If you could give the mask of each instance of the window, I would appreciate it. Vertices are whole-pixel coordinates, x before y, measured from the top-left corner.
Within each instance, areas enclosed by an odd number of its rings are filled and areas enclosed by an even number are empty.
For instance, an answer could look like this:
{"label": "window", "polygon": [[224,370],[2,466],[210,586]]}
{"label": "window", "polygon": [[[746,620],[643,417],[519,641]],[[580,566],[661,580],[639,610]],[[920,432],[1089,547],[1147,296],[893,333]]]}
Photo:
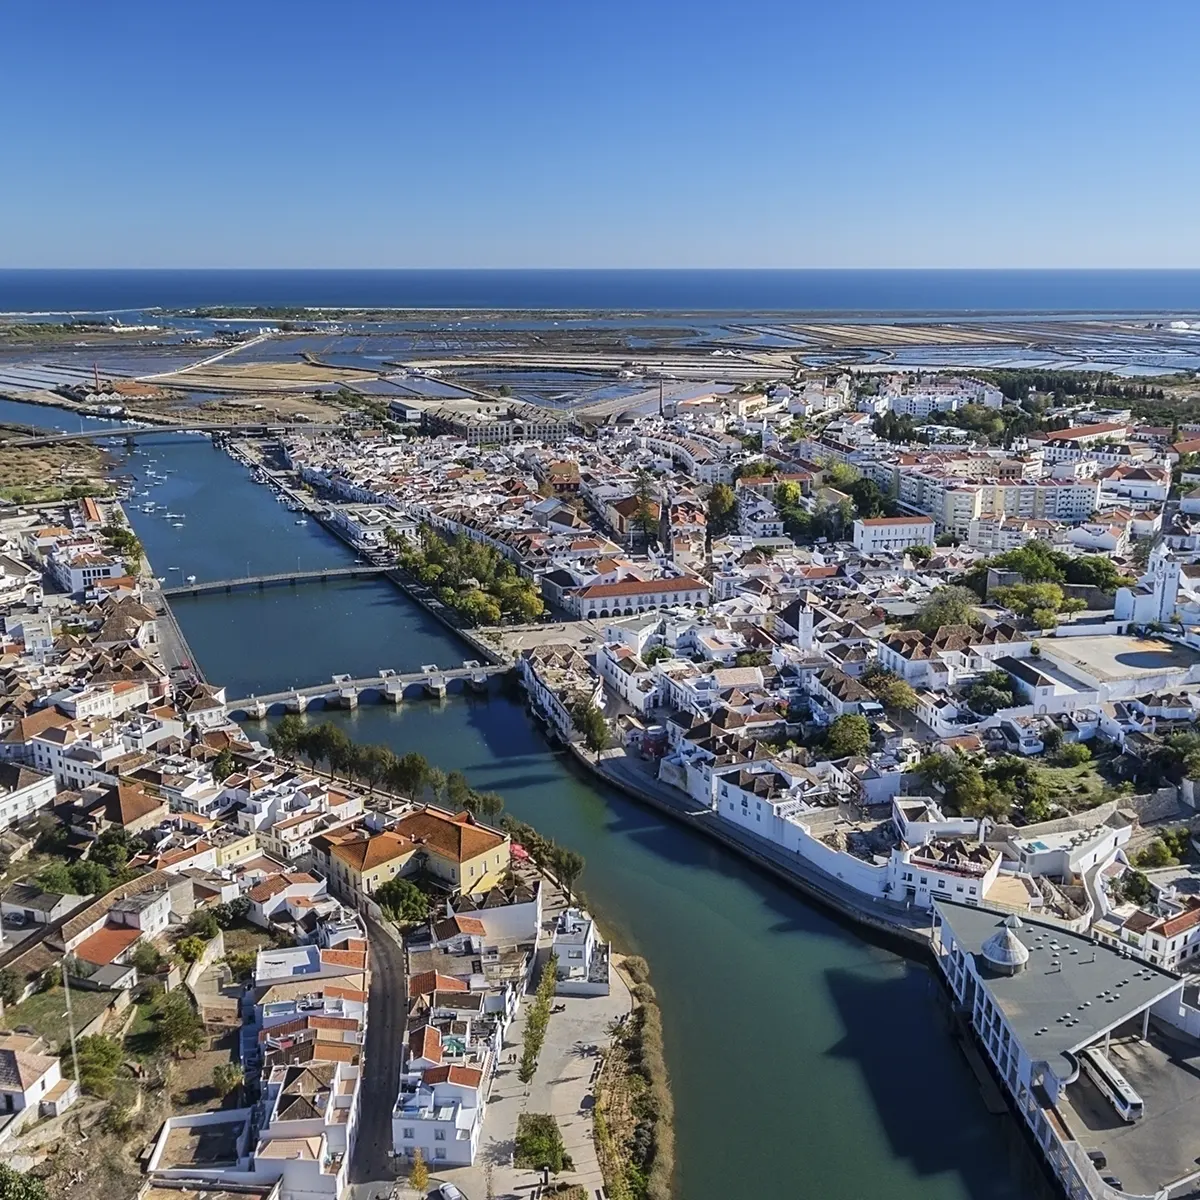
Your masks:
{"label": "window", "polygon": [[440,1160],[446,1159],[447,1155],[447,1151],[443,1148],[437,1148],[435,1151],[435,1159]]}
{"label": "window", "polygon": [[406,1140],[412,1140],[414,1137],[414,1129],[411,1127],[405,1127],[403,1130],[403,1138]]}
{"label": "window", "polygon": [[436,1141],[445,1141],[446,1139],[445,1131],[440,1129],[435,1130],[434,1139]]}

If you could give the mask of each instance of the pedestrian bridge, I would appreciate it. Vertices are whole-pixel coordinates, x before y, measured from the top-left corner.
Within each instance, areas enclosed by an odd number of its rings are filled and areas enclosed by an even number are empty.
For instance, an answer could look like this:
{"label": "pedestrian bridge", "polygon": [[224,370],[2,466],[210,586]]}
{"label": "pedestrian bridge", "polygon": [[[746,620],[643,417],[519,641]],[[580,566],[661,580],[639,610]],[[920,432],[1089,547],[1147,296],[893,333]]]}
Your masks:
{"label": "pedestrian bridge", "polygon": [[181,584],[161,588],[161,594],[167,598],[188,595],[200,595],[233,591],[239,589],[271,586],[284,584],[291,585],[307,582],[384,575],[394,567],[363,564],[348,567],[301,570]]}
{"label": "pedestrian bridge", "polygon": [[443,669],[434,664],[426,665],[418,672],[405,673],[383,670],[377,676],[355,679],[347,675],[334,676],[330,683],[290,689],[226,702],[226,715],[260,719],[277,712],[304,713],[310,705],[323,703],[324,707],[355,708],[366,693],[375,692],[383,703],[396,703],[421,695],[443,698],[448,692],[452,683],[460,684],[460,690],[488,691],[491,677],[503,674],[510,669],[506,664],[483,664],[474,660],[467,660],[459,667]]}

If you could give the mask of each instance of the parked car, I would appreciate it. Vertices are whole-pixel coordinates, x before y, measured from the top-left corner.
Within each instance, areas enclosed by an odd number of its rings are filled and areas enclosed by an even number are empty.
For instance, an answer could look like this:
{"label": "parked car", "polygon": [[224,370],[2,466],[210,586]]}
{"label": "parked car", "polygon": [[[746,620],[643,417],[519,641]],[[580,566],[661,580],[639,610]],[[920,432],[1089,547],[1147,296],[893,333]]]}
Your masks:
{"label": "parked car", "polygon": [[454,1185],[450,1183],[446,1183],[428,1193],[425,1200],[466,1200],[464,1193]]}

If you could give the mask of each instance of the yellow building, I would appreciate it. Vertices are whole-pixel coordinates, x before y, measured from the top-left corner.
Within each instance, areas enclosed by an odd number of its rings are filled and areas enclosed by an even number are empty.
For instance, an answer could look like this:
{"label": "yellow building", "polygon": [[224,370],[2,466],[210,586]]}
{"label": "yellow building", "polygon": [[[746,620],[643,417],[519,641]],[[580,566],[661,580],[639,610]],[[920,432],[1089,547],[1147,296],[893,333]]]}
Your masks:
{"label": "yellow building", "polygon": [[427,807],[407,815],[387,830],[375,834],[359,829],[319,835],[311,841],[313,864],[326,876],[331,891],[352,903],[372,894],[382,885],[393,878],[424,874],[440,881],[450,890],[472,894],[497,885],[510,866],[510,840],[507,835],[479,824],[468,812],[454,814]]}

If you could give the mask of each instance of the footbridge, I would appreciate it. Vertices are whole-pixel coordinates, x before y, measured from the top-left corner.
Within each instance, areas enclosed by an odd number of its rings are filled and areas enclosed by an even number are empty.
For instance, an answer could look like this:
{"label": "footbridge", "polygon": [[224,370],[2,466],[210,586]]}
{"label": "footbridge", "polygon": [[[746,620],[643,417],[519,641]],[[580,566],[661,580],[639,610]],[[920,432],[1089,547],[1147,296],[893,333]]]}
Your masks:
{"label": "footbridge", "polygon": [[399,673],[384,669],[377,676],[355,679],[347,675],[335,675],[330,683],[292,689],[225,702],[226,714],[260,719],[279,711],[304,713],[310,705],[321,704],[325,707],[356,708],[365,694],[375,692],[381,702],[398,704],[405,699],[423,695],[442,698],[449,692],[451,683],[460,683],[460,690],[488,691],[490,678],[507,672],[508,666],[483,664],[475,660],[465,660],[461,666],[445,669],[434,664],[424,665],[419,672]]}
{"label": "footbridge", "polygon": [[364,564],[347,567],[301,570],[181,584],[161,588],[161,594],[168,598],[189,595],[196,596],[215,593],[228,593],[238,589],[257,588],[279,585],[295,585],[308,582],[385,575],[395,567]]}

